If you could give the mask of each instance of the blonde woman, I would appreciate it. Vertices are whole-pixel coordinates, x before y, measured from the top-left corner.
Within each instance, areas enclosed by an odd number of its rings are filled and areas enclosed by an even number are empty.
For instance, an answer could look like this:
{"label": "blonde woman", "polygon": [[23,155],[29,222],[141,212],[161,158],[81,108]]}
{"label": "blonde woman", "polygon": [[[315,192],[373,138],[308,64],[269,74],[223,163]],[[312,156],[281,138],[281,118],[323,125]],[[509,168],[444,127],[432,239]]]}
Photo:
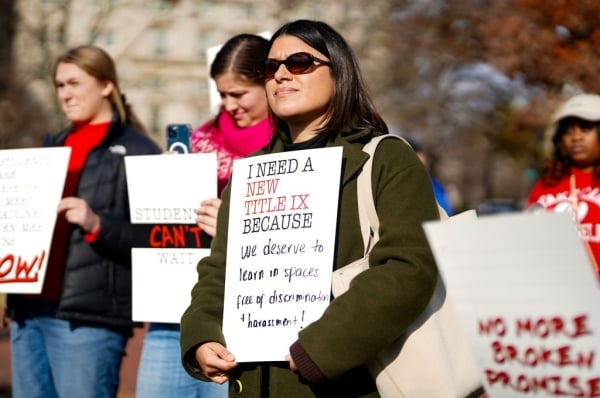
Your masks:
{"label": "blonde woman", "polygon": [[96,46],[80,46],[67,51],[56,60],[53,75],[57,99],[69,124],[67,128],[55,135],[45,137],[44,146],[69,146],[71,151],[63,197],[60,202],[42,292],[36,295],[8,295],[7,312],[11,319],[10,329],[12,374],[12,397],[19,398],[77,397],[82,398],[115,398],[118,389],[119,371],[126,344],[135,325],[131,320],[131,228],[124,160],[125,155],[159,154],[162,150],[145,132],[119,88],[114,62],[106,52]]}

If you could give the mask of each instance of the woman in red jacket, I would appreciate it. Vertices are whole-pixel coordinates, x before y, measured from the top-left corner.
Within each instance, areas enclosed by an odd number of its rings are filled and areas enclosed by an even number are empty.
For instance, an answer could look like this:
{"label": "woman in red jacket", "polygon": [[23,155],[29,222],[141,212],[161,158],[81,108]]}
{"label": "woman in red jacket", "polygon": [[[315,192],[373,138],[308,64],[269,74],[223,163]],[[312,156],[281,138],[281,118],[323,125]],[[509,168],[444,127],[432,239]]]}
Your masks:
{"label": "woman in red jacket", "polygon": [[569,99],[553,115],[550,128],[552,133],[553,155],[544,168],[541,176],[534,186],[528,198],[528,207],[541,207],[549,211],[570,213],[577,223],[580,235],[590,251],[592,264],[599,276],[600,250],[600,96],[592,94],[580,94]]}

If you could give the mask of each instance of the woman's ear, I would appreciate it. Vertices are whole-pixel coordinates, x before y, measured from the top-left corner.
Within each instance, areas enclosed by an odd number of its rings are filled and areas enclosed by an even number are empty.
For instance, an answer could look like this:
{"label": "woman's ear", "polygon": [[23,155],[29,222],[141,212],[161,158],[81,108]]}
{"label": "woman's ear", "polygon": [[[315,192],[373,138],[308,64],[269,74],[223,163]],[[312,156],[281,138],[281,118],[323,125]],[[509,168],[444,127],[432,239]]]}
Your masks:
{"label": "woman's ear", "polygon": [[112,81],[106,80],[102,83],[103,85],[103,87],[102,92],[103,96],[108,98],[111,94],[114,88],[114,84]]}

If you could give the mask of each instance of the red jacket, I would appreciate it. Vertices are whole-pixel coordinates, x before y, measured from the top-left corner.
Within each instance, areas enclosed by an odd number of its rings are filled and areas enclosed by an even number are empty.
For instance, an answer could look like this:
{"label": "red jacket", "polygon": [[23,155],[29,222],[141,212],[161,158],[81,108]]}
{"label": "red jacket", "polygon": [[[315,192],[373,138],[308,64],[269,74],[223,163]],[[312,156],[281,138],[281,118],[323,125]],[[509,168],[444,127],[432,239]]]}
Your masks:
{"label": "red jacket", "polygon": [[551,186],[545,184],[541,181],[537,182],[530,193],[527,204],[528,207],[535,203],[549,211],[570,213],[578,224],[581,238],[589,245],[596,263],[594,267],[600,277],[600,270],[596,264],[600,264],[600,181],[594,181],[592,173],[573,168],[569,177],[563,178],[558,184]]}

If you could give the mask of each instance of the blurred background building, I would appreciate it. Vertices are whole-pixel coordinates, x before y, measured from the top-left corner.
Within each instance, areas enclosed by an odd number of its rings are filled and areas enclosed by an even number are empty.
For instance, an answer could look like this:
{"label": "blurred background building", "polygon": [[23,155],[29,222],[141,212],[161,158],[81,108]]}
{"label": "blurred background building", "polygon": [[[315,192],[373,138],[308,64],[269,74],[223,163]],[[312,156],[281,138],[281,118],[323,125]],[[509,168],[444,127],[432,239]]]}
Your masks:
{"label": "blurred background building", "polygon": [[64,123],[54,97],[50,71],[55,56],[73,45],[91,43],[103,47],[115,58],[124,92],[157,141],[164,144],[163,129],[168,122],[187,122],[196,127],[211,115],[207,51],[235,34],[271,32],[285,22],[299,18],[323,19],[341,32],[355,50],[377,106],[394,132],[417,139],[428,149],[429,169],[448,189],[455,209],[475,208],[483,203],[512,202],[517,209],[534,181],[541,164],[545,125],[552,109],[566,97],[581,91],[600,92],[596,67],[600,61],[600,2],[574,2],[554,0],[342,0],[334,2],[311,0],[21,0],[0,0],[0,124],[0,148],[37,146],[42,133],[59,129]]}
{"label": "blurred background building", "polygon": [[159,141],[163,140],[162,134],[166,123],[188,122],[196,127],[210,116],[208,59],[207,49],[221,44],[234,34],[245,32],[252,33],[272,32],[285,21],[301,17],[316,19],[326,15],[329,22],[340,27],[356,21],[352,29],[353,34],[366,35],[367,21],[381,19],[385,10],[374,5],[366,13],[361,2],[306,2],[263,0],[204,1],[192,0],[171,1],[163,0],[115,0],[111,1],[91,0],[66,1],[62,0],[20,0],[15,3],[18,23],[14,47],[16,73],[25,84],[24,88],[39,100],[46,113],[60,119],[60,113],[56,107],[49,74],[52,60],[66,48],[81,44],[92,43],[106,49],[116,61],[123,90],[141,118]]}

